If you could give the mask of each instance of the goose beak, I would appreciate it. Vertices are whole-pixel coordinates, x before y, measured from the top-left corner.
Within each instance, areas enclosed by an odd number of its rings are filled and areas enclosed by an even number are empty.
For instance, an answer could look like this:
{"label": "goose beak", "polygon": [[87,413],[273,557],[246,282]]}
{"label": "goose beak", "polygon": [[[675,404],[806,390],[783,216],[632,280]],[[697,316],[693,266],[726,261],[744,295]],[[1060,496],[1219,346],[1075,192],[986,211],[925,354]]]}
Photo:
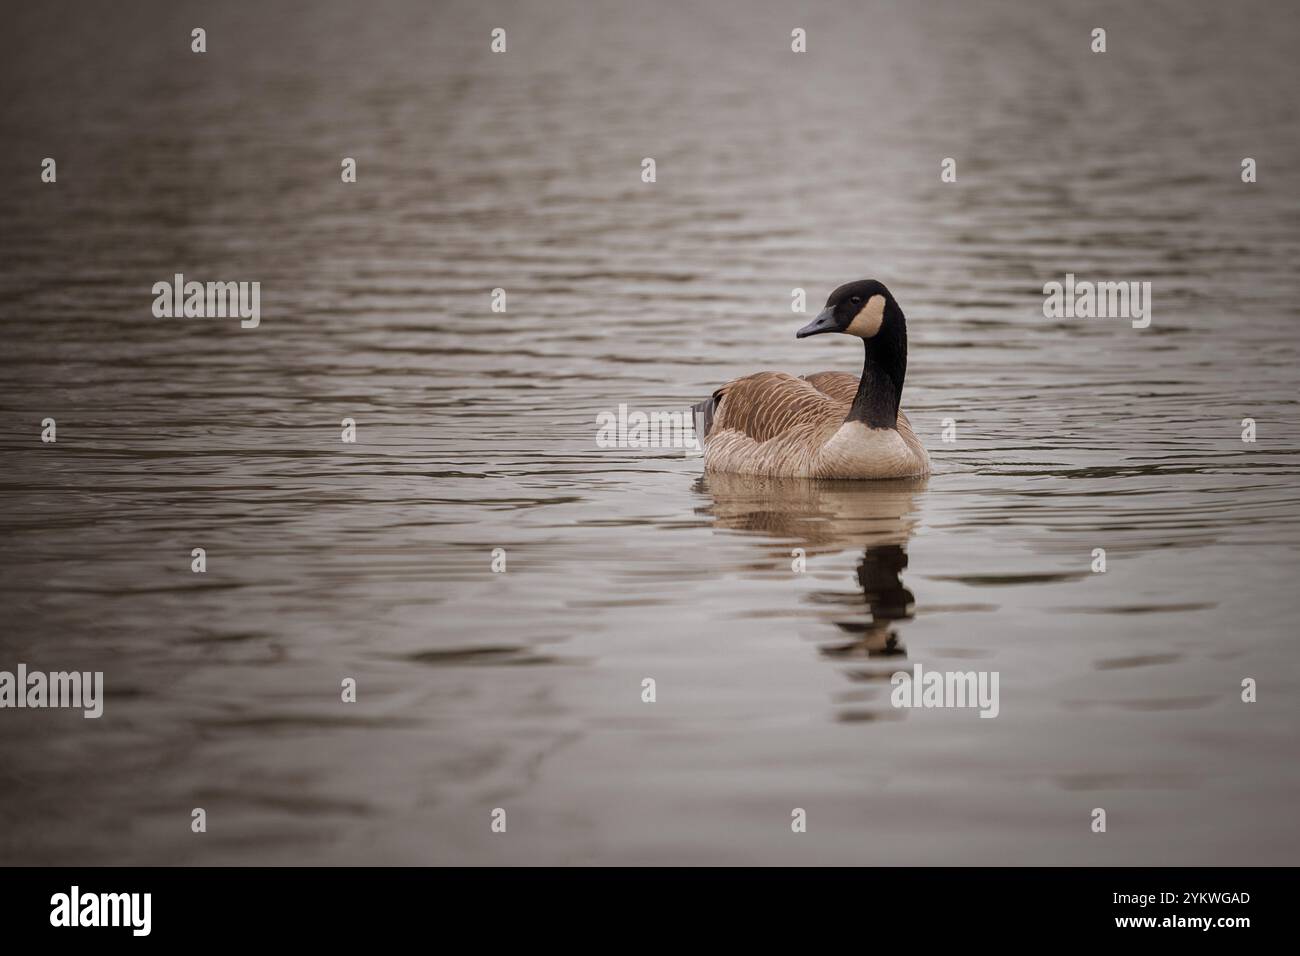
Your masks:
{"label": "goose beak", "polygon": [[813,321],[797,331],[796,338],[800,339],[821,333],[838,331],[838,327],[831,307],[827,307],[821,311]]}

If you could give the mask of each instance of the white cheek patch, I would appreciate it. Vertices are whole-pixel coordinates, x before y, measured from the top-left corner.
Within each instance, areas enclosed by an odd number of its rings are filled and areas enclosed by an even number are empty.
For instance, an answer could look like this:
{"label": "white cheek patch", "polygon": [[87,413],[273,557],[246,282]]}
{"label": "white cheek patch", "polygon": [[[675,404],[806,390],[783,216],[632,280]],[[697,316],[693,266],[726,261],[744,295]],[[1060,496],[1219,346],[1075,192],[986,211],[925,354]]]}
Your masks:
{"label": "white cheek patch", "polygon": [[867,339],[877,334],[882,324],[885,305],[885,298],[878,294],[870,297],[844,331],[848,334],[855,335]]}

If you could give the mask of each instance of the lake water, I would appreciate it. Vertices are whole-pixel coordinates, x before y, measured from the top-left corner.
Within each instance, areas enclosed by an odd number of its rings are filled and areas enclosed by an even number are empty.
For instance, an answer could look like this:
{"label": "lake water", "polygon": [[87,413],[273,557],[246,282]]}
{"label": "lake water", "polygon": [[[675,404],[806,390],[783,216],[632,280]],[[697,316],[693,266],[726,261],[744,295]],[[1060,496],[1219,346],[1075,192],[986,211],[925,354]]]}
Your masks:
{"label": "lake water", "polygon": [[[796,864],[1300,863],[1298,697],[1300,194],[1300,10],[1279,4],[855,3],[407,3],[94,6],[49,4],[16,12],[0,44],[6,91],[0,159],[0,409],[0,667],[105,672],[106,712],[0,710],[0,860],[13,863]],[[596,446],[596,415],[607,409],[684,409],[730,378],[764,369],[858,371],[861,347],[842,336],[795,341],[791,289],[806,288],[811,312],[838,283],[867,276],[886,281],[907,314],[912,348],[903,405],[931,453],[935,473],[923,482],[844,485],[703,478],[698,457]],[[889,674],[915,666],[1000,674],[1000,715],[891,707]],[[261,282],[261,321],[153,318],[151,286],[173,277]],[[1152,282],[1152,320],[1043,318],[1043,285],[1069,273],[1091,280]],[[491,28],[507,29],[507,53],[489,53]],[[189,52],[193,26],[207,29],[207,54]],[[790,53],[792,28],[807,29],[808,54]],[[357,183],[340,182],[341,157],[357,158]],[[1088,50],[1095,26],[1108,29],[1107,53]],[[1242,157],[1258,161],[1258,183],[1241,182]],[[57,159],[57,183],[39,181],[44,156]],[[57,444],[40,442],[45,417],[57,419]],[[356,444],[339,440],[343,417],[356,419]],[[957,182],[939,181],[944,157],[957,160]],[[507,290],[508,312],[489,311],[495,287]],[[792,809],[807,811],[807,833],[791,833]],[[656,159],[657,182],[641,182],[642,158]]]}

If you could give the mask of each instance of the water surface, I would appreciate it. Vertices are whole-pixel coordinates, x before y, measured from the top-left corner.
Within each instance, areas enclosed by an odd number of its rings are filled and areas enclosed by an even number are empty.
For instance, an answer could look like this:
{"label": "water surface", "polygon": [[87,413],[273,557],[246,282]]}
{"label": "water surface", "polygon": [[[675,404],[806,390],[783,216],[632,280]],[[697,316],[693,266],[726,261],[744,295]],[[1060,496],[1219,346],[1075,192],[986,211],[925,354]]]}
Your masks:
{"label": "water surface", "polygon": [[[0,711],[0,859],[13,863],[1238,863],[1297,863],[1297,559],[1300,555],[1297,388],[1300,227],[1298,13],[1279,4],[831,3],[708,4],[428,3],[68,6],[16,12],[3,40],[0,428],[0,668],[104,670],[109,700],[98,722],[63,711]],[[912,346],[904,403],[936,466],[927,481],[865,485],[703,478],[698,457],[596,447],[601,410],[683,408],[731,377],[763,369],[856,371],[861,347],[846,339],[794,340],[793,287],[816,305],[836,284],[869,275],[886,281],[906,310]],[[1000,673],[1000,716],[891,708],[887,678],[915,665]],[[1042,284],[1065,275],[1154,284],[1153,324],[1042,318]],[[150,286],[174,275],[262,282],[262,323],[152,318]],[[209,53],[188,52],[192,26],[208,29]],[[1087,52],[1095,25],[1108,27],[1109,52]],[[508,53],[487,52],[492,27],[508,29]],[[809,54],[788,52],[792,27],[808,30]],[[39,183],[43,156],[58,158],[58,184]],[[339,182],[341,157],[358,158],[358,183]],[[1258,159],[1259,182],[1239,181],[1242,156]],[[38,441],[44,417],[58,420],[57,445]],[[207,574],[190,573],[191,548],[207,549]],[[957,158],[958,182],[939,182],[942,158]],[[358,703],[339,701],[342,678],[358,680]],[[192,808],[208,811],[208,833],[190,833]],[[1089,832],[1094,807],[1108,810],[1108,833]],[[1259,680],[1258,703],[1239,700],[1244,677]],[[793,807],[808,811],[808,833],[790,833]],[[356,445],[339,441],[344,416],[359,423]],[[508,313],[488,310],[495,287],[507,289]],[[508,811],[506,835],[488,829],[495,807]],[[645,156],[657,159],[657,183],[640,182]]]}

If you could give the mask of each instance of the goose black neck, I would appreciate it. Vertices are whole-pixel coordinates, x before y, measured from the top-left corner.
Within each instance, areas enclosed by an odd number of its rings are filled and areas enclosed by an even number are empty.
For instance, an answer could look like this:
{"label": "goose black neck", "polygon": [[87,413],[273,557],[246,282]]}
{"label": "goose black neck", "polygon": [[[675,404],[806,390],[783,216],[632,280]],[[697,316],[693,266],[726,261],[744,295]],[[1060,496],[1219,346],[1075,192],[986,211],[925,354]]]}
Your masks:
{"label": "goose black neck", "polygon": [[[900,311],[895,317],[887,315],[878,334],[865,341],[865,357],[863,373],[847,421],[859,421],[873,428],[895,428],[906,371],[907,350],[906,331]],[[897,306],[890,302],[890,308],[897,310]]]}

